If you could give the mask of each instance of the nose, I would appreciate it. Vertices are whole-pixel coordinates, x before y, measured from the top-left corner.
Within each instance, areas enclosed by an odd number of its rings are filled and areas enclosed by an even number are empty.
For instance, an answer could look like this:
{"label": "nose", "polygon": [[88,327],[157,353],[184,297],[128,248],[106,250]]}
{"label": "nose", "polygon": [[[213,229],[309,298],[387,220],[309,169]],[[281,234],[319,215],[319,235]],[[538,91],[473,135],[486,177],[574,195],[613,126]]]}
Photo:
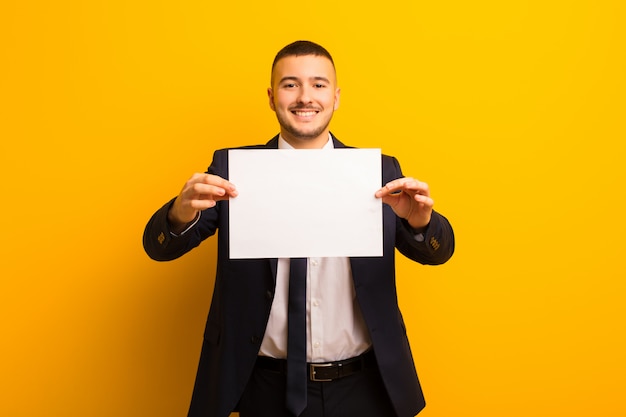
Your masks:
{"label": "nose", "polygon": [[309,87],[305,86],[302,86],[299,91],[299,94],[297,98],[298,103],[307,104],[312,102],[310,91]]}

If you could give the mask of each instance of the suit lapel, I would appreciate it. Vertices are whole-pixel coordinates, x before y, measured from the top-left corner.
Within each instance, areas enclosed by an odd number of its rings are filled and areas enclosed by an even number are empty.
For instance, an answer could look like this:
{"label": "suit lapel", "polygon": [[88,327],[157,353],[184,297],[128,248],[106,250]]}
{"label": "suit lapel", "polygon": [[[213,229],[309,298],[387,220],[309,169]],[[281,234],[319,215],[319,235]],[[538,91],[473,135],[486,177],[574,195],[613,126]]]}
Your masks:
{"label": "suit lapel", "polygon": [[279,135],[277,135],[274,137],[269,141],[265,144],[265,147],[269,149],[278,149],[278,141]]}
{"label": "suit lapel", "polygon": [[278,259],[276,258],[270,258],[268,259],[270,266],[271,272],[274,279],[274,286],[276,285],[277,267]]}
{"label": "suit lapel", "polygon": [[331,133],[331,135],[333,142],[335,148],[346,148],[348,147],[341,142]]}

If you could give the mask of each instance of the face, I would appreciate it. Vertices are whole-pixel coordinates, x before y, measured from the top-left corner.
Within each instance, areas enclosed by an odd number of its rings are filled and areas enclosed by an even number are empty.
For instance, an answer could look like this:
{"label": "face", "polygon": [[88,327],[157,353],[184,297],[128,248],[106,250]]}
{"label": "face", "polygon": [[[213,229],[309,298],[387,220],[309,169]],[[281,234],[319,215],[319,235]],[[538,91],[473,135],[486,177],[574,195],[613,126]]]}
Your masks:
{"label": "face", "polygon": [[302,56],[289,56],[281,59],[276,63],[272,75],[272,87],[267,90],[271,109],[275,112],[281,128],[281,135],[288,143],[296,148],[321,148],[328,140],[329,125],[334,111],[338,108],[340,91],[336,85],[336,74],[332,62],[324,56],[306,55]]}

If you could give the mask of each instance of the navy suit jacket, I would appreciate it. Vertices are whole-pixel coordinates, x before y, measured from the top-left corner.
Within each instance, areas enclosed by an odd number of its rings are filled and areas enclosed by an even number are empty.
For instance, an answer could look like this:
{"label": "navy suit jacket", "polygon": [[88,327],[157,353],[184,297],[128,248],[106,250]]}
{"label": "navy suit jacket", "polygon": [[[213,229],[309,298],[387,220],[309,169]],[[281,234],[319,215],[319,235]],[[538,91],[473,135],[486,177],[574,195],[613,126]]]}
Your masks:
{"label": "navy suit jacket", "polygon": [[[213,208],[203,211],[197,224],[183,235],[176,237],[171,234],[167,218],[173,199],[153,215],[146,227],[144,235],[144,248],[151,258],[162,261],[178,258],[218,231],[218,259],[214,293],[207,321],[197,375],[189,413],[189,417],[227,417],[232,411],[236,411],[238,402],[252,372],[266,327],[275,289],[277,259],[229,259],[229,228],[228,201],[221,201]],[[417,241],[407,222],[397,217],[388,205],[383,205],[383,257],[356,257],[350,259],[356,293],[372,342],[377,362],[387,391],[398,417],[414,416],[426,405],[416,372],[402,316],[398,306],[395,281],[395,248],[409,258],[422,264],[441,264],[448,260],[454,251],[454,238],[451,226],[443,216],[434,211],[423,241]],[[382,184],[403,176],[396,158],[382,155]],[[215,152],[208,172],[228,179],[228,152],[224,149]],[[278,148],[278,135],[266,144],[246,148],[273,149]],[[335,148],[346,147],[333,137]]]}

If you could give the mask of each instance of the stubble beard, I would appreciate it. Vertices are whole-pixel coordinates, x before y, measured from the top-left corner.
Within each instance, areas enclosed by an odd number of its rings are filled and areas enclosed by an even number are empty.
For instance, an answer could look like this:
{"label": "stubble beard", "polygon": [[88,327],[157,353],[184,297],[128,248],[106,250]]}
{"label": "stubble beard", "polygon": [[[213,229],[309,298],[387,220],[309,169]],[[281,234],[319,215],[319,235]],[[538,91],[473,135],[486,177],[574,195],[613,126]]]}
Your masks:
{"label": "stubble beard", "polygon": [[294,126],[277,113],[276,113],[279,124],[284,131],[294,138],[303,141],[316,139],[327,129],[330,123],[331,117],[324,123],[317,128],[311,131],[304,131]]}

